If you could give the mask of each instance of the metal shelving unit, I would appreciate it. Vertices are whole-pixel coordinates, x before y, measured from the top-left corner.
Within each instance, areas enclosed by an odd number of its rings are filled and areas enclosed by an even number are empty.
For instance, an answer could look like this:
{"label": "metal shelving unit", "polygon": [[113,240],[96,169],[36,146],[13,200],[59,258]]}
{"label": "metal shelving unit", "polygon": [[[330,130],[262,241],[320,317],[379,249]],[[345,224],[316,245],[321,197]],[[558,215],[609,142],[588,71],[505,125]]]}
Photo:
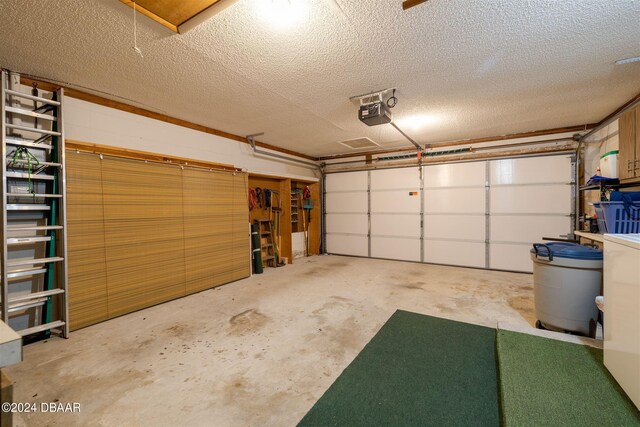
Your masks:
{"label": "metal shelving unit", "polygon": [[2,320],[13,327],[24,337],[43,332],[47,336],[53,330],[57,331],[64,337],[68,337],[66,218],[64,135],[62,123],[63,89],[51,93],[50,97],[40,96],[36,90],[31,94],[20,92],[11,82],[12,77],[7,71],[1,71],[1,109],[2,191],[0,263],[1,270],[0,305]]}

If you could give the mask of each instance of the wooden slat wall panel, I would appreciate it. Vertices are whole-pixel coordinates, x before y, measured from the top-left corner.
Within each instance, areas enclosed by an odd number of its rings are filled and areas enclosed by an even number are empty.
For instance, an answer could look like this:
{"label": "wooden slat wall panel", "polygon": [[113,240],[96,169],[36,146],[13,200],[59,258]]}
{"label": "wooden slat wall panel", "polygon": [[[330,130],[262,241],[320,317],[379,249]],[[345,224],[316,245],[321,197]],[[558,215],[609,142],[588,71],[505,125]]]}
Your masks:
{"label": "wooden slat wall panel", "polygon": [[247,174],[189,169],[182,170],[176,166],[107,157],[102,160],[96,155],[67,151],[67,161],[70,315],[72,330],[140,309],[249,276],[250,264],[247,195]]}
{"label": "wooden slat wall panel", "polygon": [[233,280],[237,280],[249,276],[251,267],[250,262],[251,249],[249,244],[250,240],[249,215],[248,206],[248,175],[245,173],[237,173],[233,178],[234,192],[232,212],[233,218]]}
{"label": "wooden slat wall panel", "polygon": [[104,239],[101,166],[100,159],[96,156],[71,152],[66,152],[67,178],[67,218],[68,228],[67,232],[68,252],[68,296],[70,327],[73,330],[109,319],[108,317],[106,266],[106,257]]}
{"label": "wooden slat wall panel", "polygon": [[134,160],[106,157],[102,162],[104,213],[105,221],[118,220],[130,220],[153,218],[182,218],[183,212],[181,169],[175,166],[152,163],[146,163]]}
{"label": "wooden slat wall panel", "polygon": [[233,216],[234,178],[232,174],[215,174],[215,179],[214,186],[219,189],[218,197],[220,203],[216,203],[213,210],[215,217],[213,221],[215,225],[215,236],[214,251],[216,255],[211,261],[215,266],[217,274],[214,281],[216,285],[227,283],[237,279],[234,274],[233,255]]}
{"label": "wooden slat wall panel", "polygon": [[229,259],[232,255],[232,217],[229,213],[229,205],[233,196],[233,191],[230,174],[184,169],[183,174],[184,209],[185,250],[186,276],[186,290],[187,294],[201,291],[227,282],[231,280],[229,273],[230,267]]}
{"label": "wooden slat wall panel", "polygon": [[113,317],[186,295],[185,274],[182,185],[181,171],[178,167],[114,158],[105,158],[102,162],[106,254],[109,316]]}

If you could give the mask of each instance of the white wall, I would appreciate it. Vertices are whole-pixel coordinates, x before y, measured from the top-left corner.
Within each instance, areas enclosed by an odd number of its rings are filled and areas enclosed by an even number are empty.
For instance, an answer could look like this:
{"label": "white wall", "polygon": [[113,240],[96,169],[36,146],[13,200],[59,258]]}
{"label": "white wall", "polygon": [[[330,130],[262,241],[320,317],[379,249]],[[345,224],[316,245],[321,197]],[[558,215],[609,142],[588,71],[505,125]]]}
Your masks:
{"label": "white wall", "polygon": [[584,157],[584,173],[585,183],[592,176],[596,174],[596,170],[599,166],[600,156],[610,151],[617,150],[619,149],[618,127],[618,119],[589,137],[585,142]]}
{"label": "white wall", "polygon": [[253,153],[250,145],[232,140],[138,115],[72,98],[66,96],[64,106],[64,120],[66,139],[156,153],[167,155],[228,164],[255,173],[282,176],[307,180],[317,180],[318,174],[313,168],[285,161],[281,161]]}
{"label": "white wall", "polygon": [[306,244],[305,239],[305,232],[292,232],[292,255],[294,259],[304,257],[305,255],[305,248]]}

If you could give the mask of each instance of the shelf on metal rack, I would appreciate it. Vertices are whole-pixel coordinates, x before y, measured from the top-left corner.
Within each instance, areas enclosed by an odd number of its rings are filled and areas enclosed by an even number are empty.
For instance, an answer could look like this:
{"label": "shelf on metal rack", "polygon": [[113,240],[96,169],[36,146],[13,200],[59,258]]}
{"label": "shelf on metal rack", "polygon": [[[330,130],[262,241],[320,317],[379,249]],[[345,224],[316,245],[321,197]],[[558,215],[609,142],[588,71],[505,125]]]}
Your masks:
{"label": "shelf on metal rack", "polygon": [[7,204],[7,210],[10,211],[48,211],[51,209],[50,206],[42,204]]}
{"label": "shelf on metal rack", "polygon": [[54,149],[52,145],[30,140],[12,137],[6,137],[5,140],[6,144],[16,146],[49,150]]}
{"label": "shelf on metal rack", "polygon": [[38,112],[20,108],[8,106],[6,106],[5,109],[8,112],[25,116],[52,121],[56,121],[56,117],[48,114],[38,113]]}
{"label": "shelf on metal rack", "polygon": [[8,198],[9,197],[20,198],[62,198],[62,194],[50,194],[42,193],[44,194],[32,193],[7,193]]}
{"label": "shelf on metal rack", "polygon": [[56,178],[52,175],[42,174],[37,174],[22,172],[9,171],[5,173],[7,178],[21,179],[42,180],[53,180]]}
{"label": "shelf on metal rack", "polygon": [[60,106],[61,104],[60,102],[45,98],[36,96],[29,94],[16,91],[7,89],[5,91],[6,94],[23,98],[43,103],[56,106]]}
{"label": "shelf on metal rack", "polygon": [[61,136],[61,133],[56,131],[51,131],[43,129],[36,128],[25,126],[8,123],[5,123],[5,127],[9,129],[13,129],[25,131],[30,132],[40,133],[41,134],[55,136]]}
{"label": "shelf on metal rack", "polygon": [[32,236],[30,237],[12,237],[6,239],[8,245],[17,245],[51,241],[51,236]]}
{"label": "shelf on metal rack", "polygon": [[61,167],[60,163],[40,161],[36,162],[32,161],[29,161],[25,159],[13,159],[7,158],[7,161],[8,165],[18,164],[30,166],[35,167],[44,167],[42,166],[51,167]]}
{"label": "shelf on metal rack", "polygon": [[15,331],[20,335],[24,336],[53,329],[60,328],[65,325],[65,321],[56,321],[36,326],[27,329]]}

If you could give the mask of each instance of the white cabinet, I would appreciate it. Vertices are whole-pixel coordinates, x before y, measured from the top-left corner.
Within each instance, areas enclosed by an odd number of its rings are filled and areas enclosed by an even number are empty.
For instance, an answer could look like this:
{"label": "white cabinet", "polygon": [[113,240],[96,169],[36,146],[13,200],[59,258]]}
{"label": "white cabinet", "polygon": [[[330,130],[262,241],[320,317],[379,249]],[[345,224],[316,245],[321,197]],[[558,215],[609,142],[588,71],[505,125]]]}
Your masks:
{"label": "white cabinet", "polygon": [[604,327],[604,364],[639,409],[640,407],[640,234],[626,235],[612,235],[607,234],[604,238],[604,302],[605,306]]}

